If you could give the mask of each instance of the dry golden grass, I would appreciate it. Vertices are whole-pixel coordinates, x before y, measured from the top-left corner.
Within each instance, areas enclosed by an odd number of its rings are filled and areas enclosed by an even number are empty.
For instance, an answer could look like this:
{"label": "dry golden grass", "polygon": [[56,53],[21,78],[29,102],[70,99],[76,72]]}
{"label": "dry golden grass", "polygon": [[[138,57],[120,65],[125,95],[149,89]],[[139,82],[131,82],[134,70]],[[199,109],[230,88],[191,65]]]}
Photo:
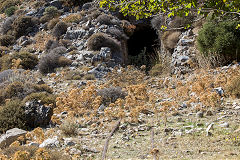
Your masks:
{"label": "dry golden grass", "polygon": [[67,23],[79,23],[80,22],[82,18],[81,14],[71,14],[66,17],[61,20]]}
{"label": "dry golden grass", "polygon": [[41,31],[37,33],[34,38],[35,38],[36,42],[33,46],[35,48],[42,51],[45,50],[45,46],[49,39],[50,40],[55,40],[55,38],[50,34],[46,32]]}

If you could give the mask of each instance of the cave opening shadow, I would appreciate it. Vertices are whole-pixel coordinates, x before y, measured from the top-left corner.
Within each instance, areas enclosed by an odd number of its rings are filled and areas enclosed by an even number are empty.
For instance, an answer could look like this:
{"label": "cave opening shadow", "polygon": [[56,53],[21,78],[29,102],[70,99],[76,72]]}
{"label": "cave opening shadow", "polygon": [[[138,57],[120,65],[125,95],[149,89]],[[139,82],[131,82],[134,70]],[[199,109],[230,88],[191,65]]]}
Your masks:
{"label": "cave opening shadow", "polygon": [[145,65],[149,68],[153,64],[150,64],[158,58],[158,56],[155,50],[155,49],[159,48],[160,44],[157,32],[151,26],[147,25],[136,25],[136,28],[132,36],[128,39],[127,43],[128,49],[128,55],[129,57],[128,64],[138,66]]}

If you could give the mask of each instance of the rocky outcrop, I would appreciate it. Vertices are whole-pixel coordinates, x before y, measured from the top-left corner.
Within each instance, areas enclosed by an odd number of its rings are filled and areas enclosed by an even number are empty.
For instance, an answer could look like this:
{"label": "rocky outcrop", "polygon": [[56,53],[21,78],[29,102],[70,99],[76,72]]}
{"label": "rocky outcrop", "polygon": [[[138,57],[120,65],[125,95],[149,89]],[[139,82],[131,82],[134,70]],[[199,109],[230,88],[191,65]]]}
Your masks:
{"label": "rocky outcrop", "polygon": [[35,100],[30,101],[26,102],[25,107],[25,114],[27,118],[27,122],[26,122],[29,127],[34,128],[41,126],[44,126],[48,125],[51,119],[51,117],[53,114],[53,108],[48,106],[42,105],[39,101]]}

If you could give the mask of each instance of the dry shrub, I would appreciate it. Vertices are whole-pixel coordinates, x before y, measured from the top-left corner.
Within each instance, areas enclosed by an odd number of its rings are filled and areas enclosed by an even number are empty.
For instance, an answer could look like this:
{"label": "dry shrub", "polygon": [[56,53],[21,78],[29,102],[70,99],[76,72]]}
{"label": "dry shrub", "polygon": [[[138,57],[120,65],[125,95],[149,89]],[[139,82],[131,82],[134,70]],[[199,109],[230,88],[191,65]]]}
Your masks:
{"label": "dry shrub", "polygon": [[15,37],[10,35],[3,35],[1,36],[0,37],[0,46],[6,46],[6,47],[14,44],[15,42]]}
{"label": "dry shrub", "polygon": [[184,17],[175,16],[171,22],[170,21],[169,27],[172,28],[177,28],[184,27],[188,24],[192,24],[193,21],[195,16],[191,14],[188,15],[190,16],[182,16]]}
{"label": "dry shrub", "polygon": [[50,54],[54,54],[63,55],[65,54],[67,49],[65,47],[61,46],[59,47],[57,47],[51,50],[50,53]]}
{"label": "dry shrub", "polygon": [[94,74],[87,74],[83,76],[83,79],[88,80],[95,80],[96,78]]}
{"label": "dry shrub", "polygon": [[77,119],[68,119],[64,120],[62,124],[61,124],[59,128],[60,128],[60,129],[63,133],[64,135],[69,136],[76,136],[78,133],[79,124],[78,123],[76,120]]}
{"label": "dry shrub", "polygon": [[72,61],[62,56],[61,55],[65,53],[66,49],[65,47],[58,47],[54,49],[50,52],[50,53],[42,57],[39,62],[38,67],[39,71],[43,74],[45,74],[49,73],[54,72],[54,69],[58,67],[63,67],[71,64],[72,62]]}
{"label": "dry shrub", "polygon": [[111,88],[106,88],[98,90],[97,91],[97,95],[102,97],[102,101],[104,105],[109,105],[110,103],[114,103],[116,100],[120,98],[120,99],[124,99],[127,95],[127,93],[123,91],[122,90],[120,87],[109,87]]}
{"label": "dry shrub", "polygon": [[95,19],[100,15],[101,15],[102,12],[97,9],[94,9],[90,11],[89,14],[87,14],[88,19],[91,20]]}
{"label": "dry shrub", "polygon": [[14,21],[13,23],[14,35],[17,39],[18,38],[24,35],[26,35],[31,32],[32,32],[34,27],[35,27],[36,23],[35,22],[31,16],[19,16],[21,17],[17,17]]}
{"label": "dry shrub", "polygon": [[100,47],[109,47],[113,53],[119,53],[121,49],[120,44],[115,40],[106,34],[104,33],[95,33],[97,34],[93,34],[88,40],[87,45],[88,49],[96,51],[98,51],[102,48]]}
{"label": "dry shrub", "polygon": [[32,93],[27,96],[23,99],[23,103],[25,103],[29,101],[36,100],[40,100],[42,104],[52,105],[55,106],[56,100],[56,96],[46,92],[38,92],[36,93]]}
{"label": "dry shrub", "polygon": [[72,47],[72,41],[70,40],[63,39],[59,40],[59,43],[65,47],[69,49]]}
{"label": "dry shrub", "polygon": [[168,51],[172,51],[175,47],[177,44],[179,40],[179,35],[180,37],[181,32],[175,31],[168,31],[164,32],[162,37],[161,38],[164,46]]}
{"label": "dry shrub", "polygon": [[212,54],[207,56],[203,54],[201,54],[197,49],[196,54],[196,60],[198,64],[199,67],[202,68],[215,68],[221,66],[222,66],[222,64],[227,62],[226,58],[223,56],[219,54],[213,53]]}
{"label": "dry shrub", "polygon": [[53,36],[58,37],[56,38],[61,38],[59,37],[66,33],[68,25],[67,27],[67,24],[65,22],[59,21],[61,22],[58,22],[55,26],[52,31]]}
{"label": "dry shrub", "polygon": [[62,67],[67,66],[72,64],[72,60],[69,59],[63,56],[60,56],[58,60],[58,65]]}
{"label": "dry shrub", "polygon": [[234,97],[235,98],[240,98],[240,75],[236,75],[231,79],[232,80],[228,82],[226,87],[226,91],[228,94],[229,95]]}
{"label": "dry shrub", "polygon": [[6,155],[7,159],[14,159],[18,160],[23,159],[25,160],[30,159],[34,159],[51,160],[66,160],[71,159],[69,156],[65,155],[64,156],[62,152],[55,150],[45,149],[32,146],[11,146],[9,147],[4,149],[0,151],[0,154]]}
{"label": "dry shrub", "polygon": [[157,15],[153,17],[151,21],[151,25],[153,29],[154,28],[157,32],[158,31],[162,28],[160,27],[166,24],[164,24],[165,22],[165,17],[162,15]]}
{"label": "dry shrub", "polygon": [[59,45],[58,41],[52,40],[48,40],[46,44],[45,45],[45,49],[47,50],[51,50],[55,48],[60,47],[60,43]]}
{"label": "dry shrub", "polygon": [[133,34],[135,29],[136,29],[136,26],[131,24],[131,23],[126,20],[122,20],[121,23],[121,25],[126,35],[129,37]]}
{"label": "dry shrub", "polygon": [[[33,79],[31,79],[27,76],[31,76],[31,74],[28,74],[24,72],[21,73],[26,75],[21,75],[22,79],[20,79],[16,77],[10,78],[15,75],[20,77],[21,76],[16,73],[14,74],[9,71],[5,71],[0,73],[1,83],[0,100],[0,104],[4,104],[6,99],[18,99],[22,100],[23,99],[29,95],[33,93],[36,93],[35,97],[44,97],[45,94],[46,99],[53,99],[52,90],[51,88],[46,85],[42,84],[44,85],[33,84],[37,81]],[[34,96],[29,96],[32,97]],[[45,98],[40,98],[43,99]],[[51,103],[46,103],[49,104]]]}
{"label": "dry shrub", "polygon": [[114,37],[118,40],[120,41],[121,40],[127,40],[128,38],[123,31],[120,30],[116,28],[110,28],[108,29],[107,29],[106,33],[109,34]]}
{"label": "dry shrub", "polygon": [[36,44],[35,42],[34,47],[34,48],[38,49],[42,51],[45,50],[46,43],[50,40],[54,40],[54,37],[50,34],[46,32],[41,31],[39,32],[35,35]]}
{"label": "dry shrub", "polygon": [[68,80],[81,80],[83,78],[84,74],[82,72],[74,70],[75,71],[68,71],[64,76],[65,79]]}
{"label": "dry shrub", "polygon": [[59,22],[59,18],[55,18],[51,20],[48,22],[47,28],[50,30],[53,29],[58,22]]}
{"label": "dry shrub", "polygon": [[15,16],[10,16],[12,17],[9,17],[5,20],[3,24],[2,23],[1,31],[3,34],[7,34],[8,31],[12,29],[12,25],[14,21],[16,18]]}
{"label": "dry shrub", "polygon": [[166,53],[161,53],[160,50],[156,50],[157,54],[159,58],[159,59],[156,65],[153,66],[149,72],[150,75],[152,76],[156,76],[170,74],[172,69],[171,68],[171,56]]}
{"label": "dry shrub", "polygon": [[61,20],[64,22],[67,23],[79,23],[81,21],[82,17],[80,14],[71,14]]}
{"label": "dry shrub", "polygon": [[43,74],[45,74],[49,73],[54,72],[54,69],[58,67],[58,60],[60,56],[59,54],[53,53],[52,54],[48,54],[40,59],[38,66],[39,71]]}
{"label": "dry shrub", "polygon": [[121,22],[115,17],[111,15],[103,14],[101,15],[99,15],[96,20],[96,22],[101,23],[99,24],[112,25],[120,25]]}

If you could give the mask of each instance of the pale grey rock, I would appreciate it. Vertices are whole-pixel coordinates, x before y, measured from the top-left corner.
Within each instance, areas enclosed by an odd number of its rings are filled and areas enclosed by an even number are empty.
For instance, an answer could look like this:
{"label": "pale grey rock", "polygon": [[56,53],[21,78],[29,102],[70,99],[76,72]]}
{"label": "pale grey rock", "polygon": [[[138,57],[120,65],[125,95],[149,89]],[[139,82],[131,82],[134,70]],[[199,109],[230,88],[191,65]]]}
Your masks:
{"label": "pale grey rock", "polygon": [[30,146],[39,147],[39,144],[35,142],[29,142],[31,143],[27,144],[27,146]]}
{"label": "pale grey rock", "polygon": [[60,146],[60,143],[57,136],[55,136],[55,137],[44,140],[42,144],[39,145],[40,148],[45,148],[43,147],[51,148],[55,148]]}
{"label": "pale grey rock", "polygon": [[0,148],[4,148],[9,146],[12,143],[17,140],[18,137],[23,136],[27,133],[27,131],[17,128],[12,128],[14,129],[7,130],[5,134],[1,135],[0,140]]}
{"label": "pale grey rock", "polygon": [[219,125],[219,126],[224,128],[228,128],[229,127],[229,123],[225,122]]}
{"label": "pale grey rock", "polygon": [[64,145],[67,146],[75,146],[76,144],[73,140],[72,138],[64,138]]}
{"label": "pale grey rock", "polygon": [[214,123],[210,123],[212,124],[209,124],[206,130],[206,136],[211,136],[213,134],[209,131],[213,129],[213,127]]}

